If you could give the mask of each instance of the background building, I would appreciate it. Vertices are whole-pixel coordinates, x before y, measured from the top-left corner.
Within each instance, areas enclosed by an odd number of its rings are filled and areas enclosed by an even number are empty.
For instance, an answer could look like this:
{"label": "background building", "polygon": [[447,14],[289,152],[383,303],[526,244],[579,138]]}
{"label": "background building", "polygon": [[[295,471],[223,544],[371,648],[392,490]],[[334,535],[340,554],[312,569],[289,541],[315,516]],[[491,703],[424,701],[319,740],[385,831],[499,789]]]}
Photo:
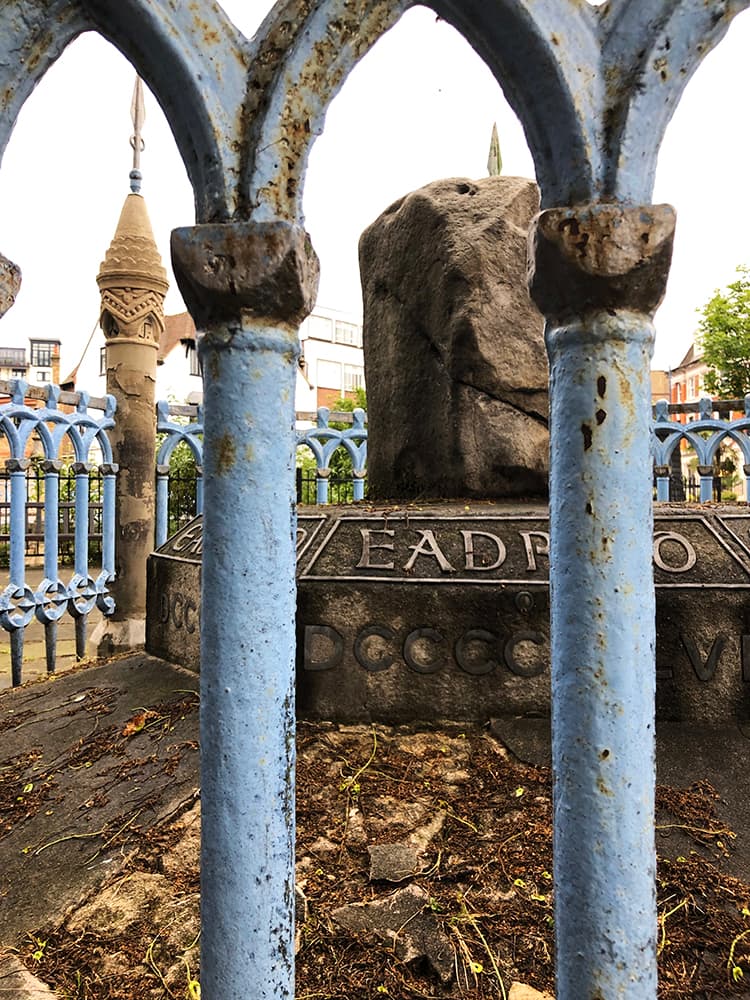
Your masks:
{"label": "background building", "polygon": [[9,347],[0,347],[0,379],[23,378],[32,385],[59,384],[60,378],[60,340],[29,339],[29,348],[28,357],[25,348]]}

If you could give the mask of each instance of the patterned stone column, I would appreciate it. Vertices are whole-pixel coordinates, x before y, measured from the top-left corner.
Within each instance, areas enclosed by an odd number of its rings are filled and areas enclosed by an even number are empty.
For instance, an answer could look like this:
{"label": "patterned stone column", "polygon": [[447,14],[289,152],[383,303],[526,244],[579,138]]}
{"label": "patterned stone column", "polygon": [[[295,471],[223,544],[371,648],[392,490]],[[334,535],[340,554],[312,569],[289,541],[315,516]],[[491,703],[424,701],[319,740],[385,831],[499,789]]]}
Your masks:
{"label": "patterned stone column", "polygon": [[296,225],[281,223],[202,225],[173,232],[172,252],[176,278],[200,333],[198,342],[204,376],[204,502],[201,627],[201,988],[206,1000],[226,1000],[243,997],[294,997],[293,901],[294,897],[295,577],[294,393],[298,352],[297,326],[314,304],[318,275],[317,261],[304,231]]}
{"label": "patterned stone column", "polygon": [[101,293],[101,324],[106,340],[107,391],[117,400],[116,424],[110,435],[115,463],[119,466],[116,512],[115,582],[112,588],[117,610],[95,630],[91,640],[100,656],[139,645],[145,642],[146,561],[154,546],[156,425],[155,396],[157,350],[164,323],[164,298],[169,284],[154,239],[144,199],[140,194],[132,193],[127,196],[113,240],[103,262],[97,280]]}
{"label": "patterned stone column", "polygon": [[562,1000],[599,997],[650,1000],[656,998],[654,792],[655,607],[652,568],[652,490],[650,368],[654,332],[652,316],[664,292],[671,254],[675,218],[669,206],[630,208],[605,203],[546,210],[537,219],[530,288],[547,321],[546,338],[551,370],[550,561],[552,648],[552,699],[557,970],[557,996]]}

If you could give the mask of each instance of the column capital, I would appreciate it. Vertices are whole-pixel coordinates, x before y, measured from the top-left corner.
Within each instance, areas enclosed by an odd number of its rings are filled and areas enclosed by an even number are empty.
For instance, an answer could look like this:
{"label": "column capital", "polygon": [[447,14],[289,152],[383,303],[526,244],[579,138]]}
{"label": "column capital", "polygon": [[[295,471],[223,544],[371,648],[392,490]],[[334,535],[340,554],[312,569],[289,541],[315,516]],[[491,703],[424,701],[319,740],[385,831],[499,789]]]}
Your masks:
{"label": "column capital", "polygon": [[595,313],[622,310],[653,315],[664,294],[671,258],[675,226],[675,211],[670,205],[626,206],[607,203],[590,203],[567,207],[551,208],[540,213],[531,228],[529,238],[529,290],[534,301],[549,321],[558,325]]}
{"label": "column capital", "polygon": [[319,274],[319,263],[308,234],[297,224],[279,220],[265,223],[248,221],[242,222],[205,224],[177,229],[172,232],[171,248],[174,271],[182,294],[198,328],[236,319],[241,311],[247,311],[259,318],[282,324],[297,325],[312,311],[317,293]]}

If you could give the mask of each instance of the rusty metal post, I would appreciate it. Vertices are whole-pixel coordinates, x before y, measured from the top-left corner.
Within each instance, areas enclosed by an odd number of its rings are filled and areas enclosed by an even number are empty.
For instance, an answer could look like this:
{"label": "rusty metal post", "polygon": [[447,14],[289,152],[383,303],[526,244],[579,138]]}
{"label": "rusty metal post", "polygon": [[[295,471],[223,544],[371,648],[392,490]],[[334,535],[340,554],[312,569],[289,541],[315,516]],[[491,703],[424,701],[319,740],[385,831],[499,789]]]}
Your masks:
{"label": "rusty metal post", "polygon": [[303,229],[287,224],[237,224],[198,226],[173,232],[172,253],[178,282],[200,332],[199,347],[204,375],[204,465],[205,489],[201,627],[201,991],[206,1000],[239,1000],[240,996],[294,998],[294,897],[295,629],[294,392],[299,346],[296,327],[314,303],[318,265]]}
{"label": "rusty metal post", "polygon": [[116,604],[116,611],[96,628],[91,640],[100,656],[139,645],[145,641],[146,563],[154,544],[156,418],[155,397],[157,350],[164,323],[163,305],[168,283],[153,236],[144,198],[133,192],[127,196],[114,237],[97,276],[102,298],[101,323],[106,339],[107,391],[117,401],[117,422],[110,433],[114,460],[119,467],[116,506],[116,579],[112,588]]}
{"label": "rusty metal post", "polygon": [[557,986],[559,1000],[614,997],[644,1000],[656,997],[654,791],[655,607],[652,568],[651,492],[652,488],[650,368],[654,332],[651,317],[663,293],[670,260],[674,218],[669,206],[630,209],[612,205],[592,205],[544,211],[537,220],[531,292],[547,318],[546,338],[551,370],[550,572],[552,629],[552,685]]}

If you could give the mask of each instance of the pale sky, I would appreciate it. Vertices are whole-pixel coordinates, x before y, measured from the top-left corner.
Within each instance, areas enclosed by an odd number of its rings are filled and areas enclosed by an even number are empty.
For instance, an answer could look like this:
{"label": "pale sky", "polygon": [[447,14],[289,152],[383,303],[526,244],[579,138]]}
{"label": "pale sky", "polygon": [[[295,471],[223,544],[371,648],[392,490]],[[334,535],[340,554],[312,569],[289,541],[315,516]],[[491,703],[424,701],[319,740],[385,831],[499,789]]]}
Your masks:
{"label": "pale sky", "polygon": [[[492,123],[498,123],[505,175],[533,176],[533,164],[520,126],[489,71],[461,37],[425,7],[408,12],[351,75],[328,113],[325,131],[313,148],[305,190],[306,224],[321,261],[320,304],[357,313],[361,308],[357,255],[358,236],[392,201],[429,181],[448,176],[484,177]],[[18,300],[0,324],[0,345],[24,347],[30,337],[57,337],[63,342],[63,376],[75,365],[97,318],[99,298],[95,278],[129,189],[132,69],[117,51],[93,34],[78,39],[55,64],[24,107],[0,169],[0,251],[20,265],[25,276]],[[697,321],[696,311],[718,287],[734,280],[736,265],[750,262],[747,236],[750,210],[745,194],[750,141],[742,99],[749,87],[750,11],[737,17],[724,41],[695,74],[669,128],[660,155],[654,202],[668,201],[678,209],[677,240],[667,296],[657,315],[656,367],[676,366],[690,345]],[[152,95],[147,91],[143,188],[157,241],[172,282],[166,311],[178,312],[184,309],[169,266],[169,233],[174,227],[194,223],[192,192],[169,129]],[[223,7],[247,35],[256,29],[271,4],[265,0],[225,0]]]}

